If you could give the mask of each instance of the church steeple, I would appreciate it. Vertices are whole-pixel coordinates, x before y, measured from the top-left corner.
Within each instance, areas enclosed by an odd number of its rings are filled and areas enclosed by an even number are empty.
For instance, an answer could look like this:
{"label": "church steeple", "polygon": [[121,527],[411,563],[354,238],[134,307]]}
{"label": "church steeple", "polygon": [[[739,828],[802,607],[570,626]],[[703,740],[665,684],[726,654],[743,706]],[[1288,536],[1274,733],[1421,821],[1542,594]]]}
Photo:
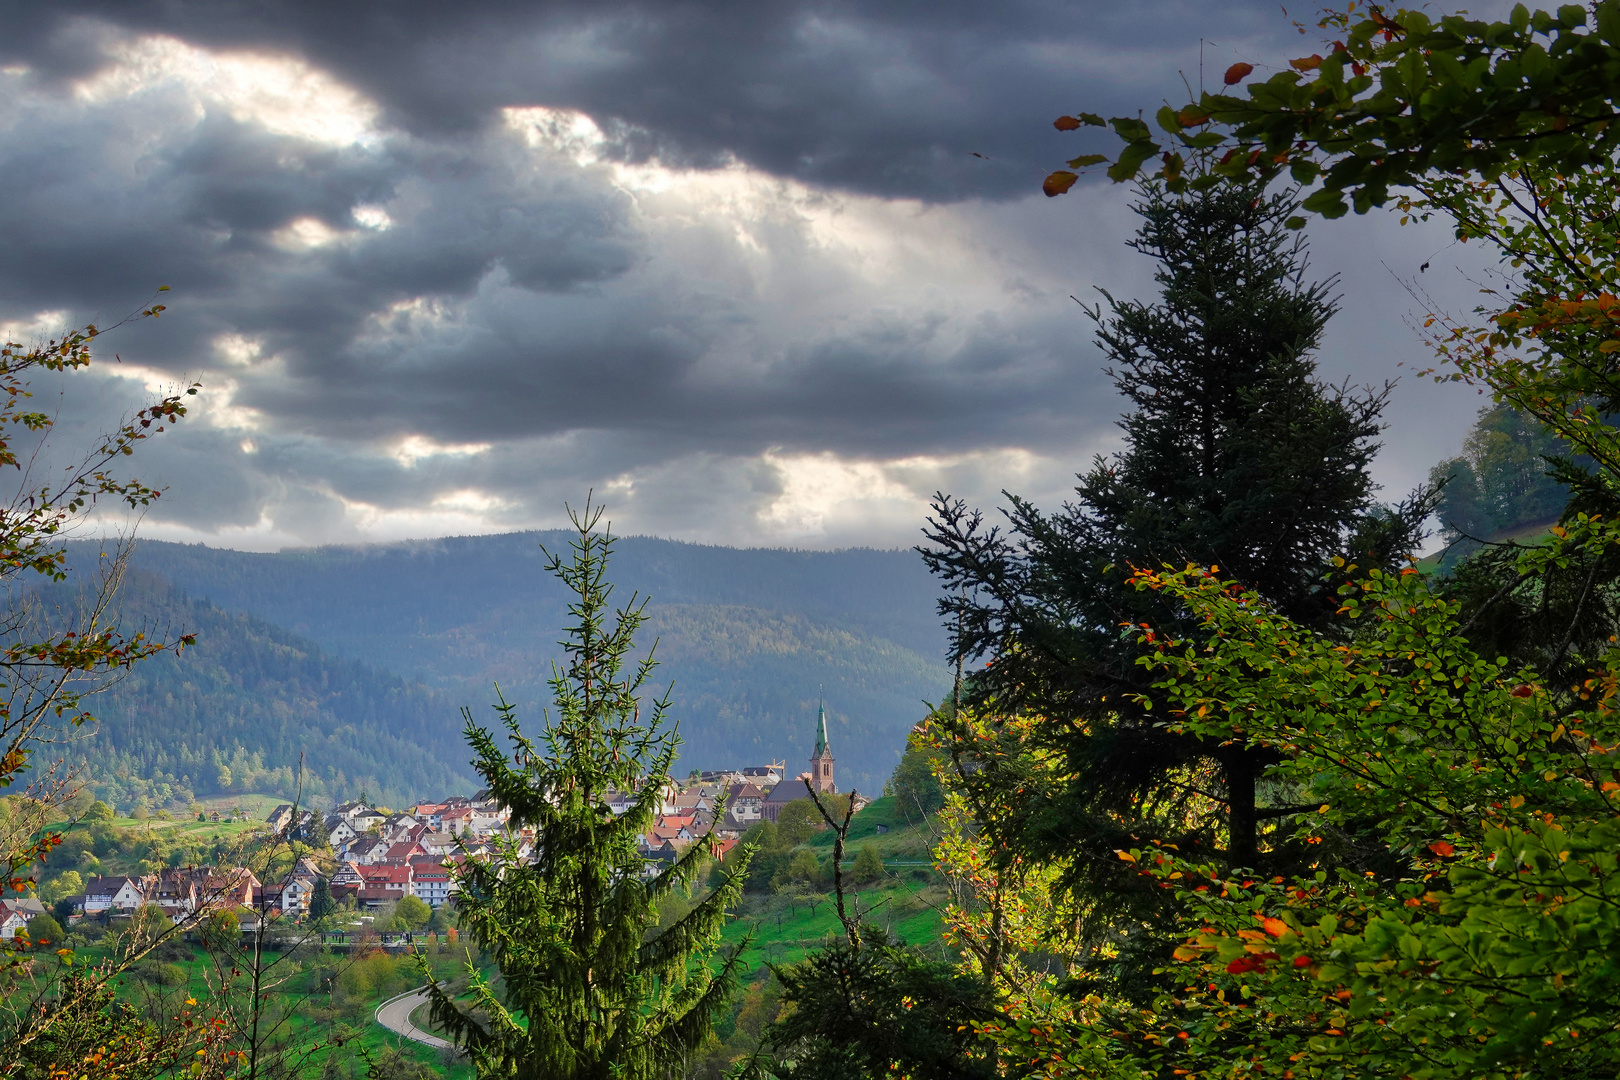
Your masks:
{"label": "church steeple", "polygon": [[812,782],[818,791],[825,793],[837,792],[834,781],[834,761],[828,737],[824,704],[818,704],[818,719],[817,734],[814,752],[810,760],[811,769],[810,774]]}

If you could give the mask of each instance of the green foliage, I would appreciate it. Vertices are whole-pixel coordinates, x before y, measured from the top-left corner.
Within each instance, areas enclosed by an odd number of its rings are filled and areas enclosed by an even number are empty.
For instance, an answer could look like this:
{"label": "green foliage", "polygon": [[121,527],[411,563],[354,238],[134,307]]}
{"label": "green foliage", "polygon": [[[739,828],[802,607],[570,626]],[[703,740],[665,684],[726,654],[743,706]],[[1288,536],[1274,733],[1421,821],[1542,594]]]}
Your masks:
{"label": "green foliage", "polygon": [[438,1080],[440,1074],[427,1066],[409,1057],[400,1048],[388,1047],[372,1059],[365,1073],[366,1080]]}
{"label": "green foliage", "polygon": [[[792,848],[808,839],[825,825],[813,802],[807,797],[793,800],[780,808],[775,824],[777,846],[784,848]],[[783,783],[799,785],[800,781],[784,779]]]}
{"label": "green foliage", "polygon": [[[1129,180],[1147,163],[1171,185],[1216,184],[1230,177],[1258,177],[1263,183],[1288,171],[1297,183],[1320,183],[1302,209],[1336,218],[1353,206],[1358,213],[1392,200],[1391,189],[1422,182],[1433,174],[1477,175],[1489,183],[1525,165],[1566,176],[1606,165],[1620,145],[1613,88],[1620,83],[1620,2],[1597,0],[1590,10],[1575,5],[1531,13],[1520,3],[1507,21],[1487,22],[1461,14],[1437,18],[1421,10],[1366,7],[1361,15],[1329,13],[1323,23],[1338,39],[1329,54],[1278,62],[1268,80],[1248,83],[1246,98],[1227,92],[1201,94],[1197,103],[1160,110],[1158,138],[1140,121],[1122,117],[1108,122],[1126,145],[1107,174],[1116,181]],[[1181,174],[1184,153],[1221,161],[1213,171],[1191,180]],[[1242,63],[1228,71],[1227,86],[1244,81],[1253,66]]]}
{"label": "green foliage", "polygon": [[[98,436],[80,451],[68,450],[65,465],[51,469],[50,483],[38,485],[33,463],[56,422],[52,414],[28,410],[30,401],[52,378],[89,367],[93,343],[102,332],[93,324],[30,347],[11,342],[0,343],[0,472],[15,470],[17,479],[0,512],[0,583],[6,592],[7,610],[0,629],[0,788],[23,780],[41,743],[65,741],[71,730],[91,720],[88,697],[143,660],[190,644],[189,635],[166,641],[119,630],[114,598],[127,564],[119,544],[100,542],[68,615],[39,600],[34,586],[64,582],[70,574],[63,537],[98,507],[121,506],[132,511],[151,505],[161,492],[120,475],[122,463],[142,442],[184,418],[195,384],[140,409],[113,430]],[[31,826],[11,829],[0,849],[0,890],[22,890],[32,863],[48,854],[57,837]],[[157,317],[164,307],[156,305],[123,321]]]}
{"label": "green foliage", "polygon": [[820,886],[826,879],[821,863],[813,851],[801,848],[793,853],[785,870],[773,884],[779,887],[791,883],[797,883],[812,886]]}
{"label": "green foliage", "polygon": [[851,876],[856,883],[868,883],[880,880],[885,876],[884,862],[874,846],[870,844],[863,844],[858,849]]}
{"label": "green foliage", "polygon": [[[1252,747],[1286,747],[1264,777],[1282,799],[1271,843],[1298,853],[1294,870],[1271,877],[1233,873],[1217,859],[1159,842],[1124,844],[1116,856],[1140,887],[1162,896],[1180,934],[1159,993],[1137,1000],[1036,988],[984,1028],[1010,1064],[1035,1077],[1089,1073],[1321,1077],[1350,1075],[1449,1078],[1613,1075],[1620,1063],[1612,1016],[1620,924],[1616,747],[1620,665],[1614,583],[1620,580],[1620,432],[1610,422],[1620,404],[1617,183],[1612,102],[1620,68],[1620,4],[1606,0],[1548,15],[1518,6],[1505,24],[1369,9],[1366,17],[1331,16],[1349,40],[1334,56],[1295,62],[1312,80],[1285,73],[1250,89],[1250,101],[1204,98],[1211,109],[1160,116],[1166,131],[1215,119],[1266,145],[1264,154],[1233,153],[1211,177],[1286,167],[1332,170],[1305,210],[1342,214],[1344,192],[1362,209],[1387,200],[1389,183],[1409,185],[1402,211],[1449,216],[1462,239],[1482,239],[1502,253],[1506,282],[1469,321],[1429,317],[1445,378],[1487,387],[1504,411],[1486,415],[1486,450],[1519,476],[1539,424],[1558,439],[1563,458],[1550,470],[1574,495],[1542,543],[1481,552],[1432,590],[1419,573],[1348,567],[1334,590],[1350,629],[1329,637],[1211,569],[1138,575],[1136,583],[1197,617],[1197,626],[1142,626],[1158,721],[1173,734]],[[1496,513],[1479,473],[1457,512]]]}
{"label": "green foliage", "polygon": [[1431,472],[1431,483],[1441,489],[1435,512],[1449,549],[1446,562],[1450,566],[1479,547],[1475,540],[1486,540],[1532,524],[1550,524],[1557,520],[1569,498],[1570,490],[1549,474],[1549,459],[1565,458],[1569,448],[1536,420],[1502,405],[1483,409],[1465,442],[1462,456],[1438,463]]}
{"label": "green foliage", "polygon": [[228,955],[240,947],[242,938],[239,919],[234,912],[227,910],[217,910],[210,913],[202,923],[198,931],[198,939],[208,951],[216,955]]}
{"label": "green foliage", "polygon": [[94,973],[70,968],[62,973],[51,994],[35,1009],[28,1011],[18,1029],[9,1033],[7,1063],[19,1076],[44,1078],[94,1076],[107,1080],[146,1080],[170,1076],[183,1069],[190,1076],[205,1078],[226,1076],[228,1067],[218,1046],[189,1005],[165,1022],[153,1019],[115,1000],[112,986]]}
{"label": "green foliage", "polygon": [[[1480,657],[1457,633],[1458,606],[1430,593],[1420,575],[1370,575],[1340,590],[1349,612],[1370,622],[1366,635],[1346,649],[1306,633],[1213,577],[1193,574],[1143,578],[1143,585],[1168,590],[1202,616],[1207,649],[1161,638],[1154,654],[1176,707],[1174,726],[1251,741],[1286,741],[1299,750],[1274,771],[1316,809],[1298,814],[1299,837],[1323,848],[1323,869],[1275,884],[1242,881],[1164,850],[1135,848],[1124,856],[1176,891],[1188,942],[1176,957],[1200,969],[1184,982],[1213,987],[1196,1022],[1164,1001],[1147,1029],[1171,1023],[1192,1032],[1175,1056],[1195,1072],[1204,1060],[1256,1057],[1314,1071],[1356,1060],[1358,1069],[1425,1076],[1604,1074],[1620,1064],[1620,1048],[1609,1035],[1610,999],[1620,979],[1606,943],[1620,940],[1620,835],[1608,748],[1620,741],[1613,708],[1620,651],[1611,651],[1577,707],[1561,707],[1529,671]],[[1358,828],[1388,848],[1392,873],[1329,872]],[[1586,524],[1571,543],[1620,542],[1613,527]],[[1238,1009],[1275,1018],[1265,1025],[1233,1021]],[[1559,557],[1557,551],[1534,551],[1526,562]],[[1143,1042],[1142,1056],[1157,1061],[1160,1052]]]}
{"label": "green foliage", "polygon": [[104,801],[96,800],[84,814],[84,821],[111,821],[115,816],[111,807]]}
{"label": "green foliage", "polygon": [[375,998],[386,999],[411,988],[419,984],[421,971],[418,961],[407,955],[393,956],[385,952],[378,951],[359,957],[342,969],[335,979],[334,990],[336,997],[343,1003],[368,1002]]}
{"label": "green foliage", "polygon": [[[487,952],[502,977],[499,990],[470,970],[473,1012],[436,986],[431,987],[433,1020],[466,1048],[481,1076],[620,1077],[652,1079],[681,1066],[703,1043],[736,982],[737,955],[710,968],[727,909],[739,896],[746,861],[735,876],[671,925],[649,933],[665,897],[690,889],[706,858],[706,845],[695,844],[653,878],[644,877],[637,837],[651,826],[674,759],[677,739],[663,726],[668,697],[643,705],[640,698],[654,663],[629,660],[645,606],[633,598],[609,620],[610,587],[605,576],[612,538],[594,531],[602,511],[588,507],[576,524],[571,560],[553,556],[548,567],[572,592],[566,666],[552,672],[553,711],[538,743],[523,734],[510,703],[495,706],[511,747],[508,752],[467,714],[466,735],[491,796],[510,809],[512,830],[533,829],[534,855],[521,857],[514,840],[500,841],[493,857],[461,866],[458,916],[462,929]],[[616,817],[604,801],[614,790],[641,792],[628,811]]]}
{"label": "green foliage", "polygon": [[61,811],[70,818],[80,818],[90,810],[96,801],[92,792],[88,788],[82,787],[61,803]]}
{"label": "green foliage", "polygon": [[426,927],[432,917],[432,910],[427,903],[414,896],[405,896],[400,899],[395,906],[394,916],[404,924],[404,928],[412,930],[420,930]]}
{"label": "green foliage", "polygon": [[82,893],[84,889],[83,877],[75,870],[68,870],[49,881],[45,887],[39,890],[41,899],[53,903],[60,899]]}
{"label": "green foliage", "polygon": [[65,935],[64,927],[50,914],[39,914],[28,920],[27,931],[30,941],[37,945],[45,943],[61,943]]}
{"label": "green foliage", "polygon": [[956,972],[949,964],[926,960],[910,949],[889,939],[879,927],[865,928],[862,948],[842,940],[821,950],[797,965],[776,970],[784,1000],[794,1007],[769,1029],[767,1039],[776,1059],[767,1070],[774,1077],[810,1080],[857,1080],[899,1074],[922,1080],[987,1080],[998,1075],[993,1058],[983,1054],[972,1027],[993,1015],[989,996],[980,980]]}
{"label": "green foliage", "polygon": [[908,739],[908,746],[890,780],[890,791],[902,813],[909,818],[920,818],[937,812],[944,805],[944,793],[936,772],[944,760],[944,754],[936,749],[917,745],[914,739]]}
{"label": "green foliage", "polygon": [[331,891],[329,879],[323,875],[316,880],[310,900],[309,917],[313,920],[318,922],[327,918],[336,910],[336,904]]}
{"label": "green foliage", "polygon": [[140,964],[137,970],[138,976],[145,980],[160,986],[172,987],[186,984],[189,978],[184,968],[177,964],[162,962]]}

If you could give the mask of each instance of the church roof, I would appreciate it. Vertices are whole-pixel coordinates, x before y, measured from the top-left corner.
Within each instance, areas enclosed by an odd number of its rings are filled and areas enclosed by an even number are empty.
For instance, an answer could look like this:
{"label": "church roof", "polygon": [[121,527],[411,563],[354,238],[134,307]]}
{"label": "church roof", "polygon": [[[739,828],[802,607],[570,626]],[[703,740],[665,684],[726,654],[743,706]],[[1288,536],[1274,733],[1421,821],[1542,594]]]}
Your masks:
{"label": "church roof", "polygon": [[818,706],[818,732],[813,757],[819,757],[825,754],[830,754],[830,748],[828,739],[824,706]]}
{"label": "church roof", "polygon": [[764,800],[767,805],[779,805],[800,799],[809,798],[802,774],[800,777],[784,780],[773,788],[769,795]]}

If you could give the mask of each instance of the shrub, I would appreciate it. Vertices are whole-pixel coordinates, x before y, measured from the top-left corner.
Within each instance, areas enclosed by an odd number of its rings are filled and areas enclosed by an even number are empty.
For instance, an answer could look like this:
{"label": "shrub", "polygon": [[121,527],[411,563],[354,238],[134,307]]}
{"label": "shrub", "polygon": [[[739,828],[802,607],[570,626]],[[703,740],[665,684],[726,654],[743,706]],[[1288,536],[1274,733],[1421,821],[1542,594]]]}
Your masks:
{"label": "shrub", "polygon": [[881,879],[885,873],[884,864],[875,847],[868,843],[860,846],[852,871],[854,881],[864,883]]}

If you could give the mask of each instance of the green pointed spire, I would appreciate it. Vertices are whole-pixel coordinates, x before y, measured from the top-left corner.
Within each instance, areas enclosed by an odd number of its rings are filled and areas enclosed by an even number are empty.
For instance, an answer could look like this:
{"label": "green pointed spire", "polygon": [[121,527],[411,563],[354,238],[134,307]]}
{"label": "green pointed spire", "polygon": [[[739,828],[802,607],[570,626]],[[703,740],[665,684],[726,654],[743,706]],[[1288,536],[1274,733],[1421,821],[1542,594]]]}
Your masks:
{"label": "green pointed spire", "polygon": [[818,732],[813,756],[818,757],[829,751],[829,746],[824,705],[818,704]]}

